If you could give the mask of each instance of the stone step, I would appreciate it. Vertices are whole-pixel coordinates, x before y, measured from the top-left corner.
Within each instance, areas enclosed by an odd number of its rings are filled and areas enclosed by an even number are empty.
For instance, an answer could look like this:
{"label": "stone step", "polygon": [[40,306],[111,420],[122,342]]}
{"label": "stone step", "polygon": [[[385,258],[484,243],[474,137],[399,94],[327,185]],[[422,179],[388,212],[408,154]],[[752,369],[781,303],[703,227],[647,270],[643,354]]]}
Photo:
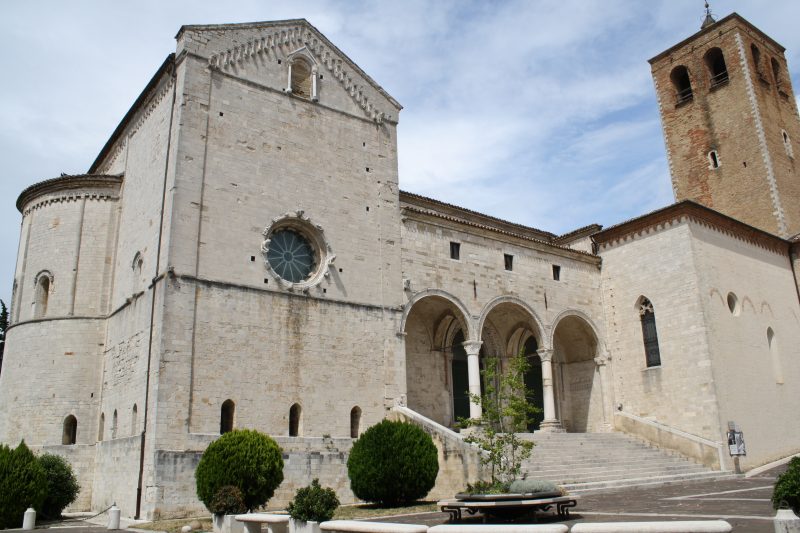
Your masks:
{"label": "stone step", "polygon": [[723,479],[736,475],[731,472],[708,471],[699,473],[648,477],[643,477],[580,483],[573,483],[561,485],[571,494],[577,494],[605,490],[636,486],[654,486],[696,480],[704,480]]}
{"label": "stone step", "polygon": [[564,475],[590,475],[614,473],[627,473],[633,476],[640,472],[693,472],[708,471],[708,469],[702,465],[691,465],[642,466],[631,468],[621,465],[613,467],[603,468],[604,467],[567,469],[558,467],[538,470],[534,469],[526,469],[525,471],[529,477],[560,477]]}
{"label": "stone step", "polygon": [[627,459],[625,458],[604,458],[600,459],[588,458],[569,458],[565,459],[555,458],[544,459],[544,458],[535,457],[524,462],[523,466],[529,468],[538,468],[547,467],[552,465],[589,466],[595,465],[600,466],[605,466],[615,464],[629,464],[633,465],[644,464],[685,464],[686,460],[679,457],[658,456],[644,458],[636,457]]}
{"label": "stone step", "polygon": [[649,471],[630,472],[620,471],[612,471],[601,473],[586,474],[582,475],[578,473],[565,473],[559,476],[550,476],[542,478],[563,486],[578,483],[591,483],[616,480],[637,479],[687,475],[705,475],[709,473],[709,470],[680,471],[667,471],[654,469]]}

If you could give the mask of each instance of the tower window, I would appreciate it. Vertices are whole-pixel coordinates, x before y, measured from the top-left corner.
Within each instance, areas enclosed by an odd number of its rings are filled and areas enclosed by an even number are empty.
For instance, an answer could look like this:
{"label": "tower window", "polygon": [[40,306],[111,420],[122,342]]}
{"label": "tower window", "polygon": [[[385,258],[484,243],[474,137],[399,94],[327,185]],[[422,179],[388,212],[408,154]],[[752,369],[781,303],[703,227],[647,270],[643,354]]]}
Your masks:
{"label": "tower window", "polygon": [[771,58],[771,65],[772,69],[773,77],[776,87],[780,87],[782,83],[782,75],[780,66],[778,62],[775,58]]}
{"label": "tower window", "polygon": [[707,155],[709,163],[709,168],[713,170],[719,168],[720,164],[719,153],[715,150],[711,150]]}
{"label": "tower window", "polygon": [[787,155],[791,158],[793,158],[793,149],[790,138],[788,134],[785,130],[782,130],[782,137],[785,150]]}
{"label": "tower window", "polygon": [[710,49],[705,56],[705,63],[710,75],[710,85],[712,89],[725,83],[729,80],[724,56],[721,49],[715,47]]}
{"label": "tower window", "polygon": [[646,363],[648,368],[661,365],[660,358],[660,353],[657,334],[654,309],[652,303],[646,297],[641,297],[639,303],[639,311],[643,337],[646,359]]}
{"label": "tower window", "polygon": [[782,372],[782,367],[778,350],[777,341],[773,330],[770,326],[767,330],[767,341],[772,361],[773,371],[774,377],[777,384],[783,384],[784,380]]}
{"label": "tower window", "polygon": [[68,415],[65,419],[63,424],[62,443],[64,445],[72,445],[76,444],[77,428],[77,422],[76,417],[72,415]]}
{"label": "tower window", "polygon": [[41,318],[46,316],[51,285],[51,277],[49,273],[45,271],[37,275],[34,308],[34,318]]}
{"label": "tower window", "polygon": [[305,98],[311,98],[312,94],[312,70],[310,64],[303,57],[297,57],[290,62],[290,76],[291,84],[290,86],[292,94]]}
{"label": "tower window", "polygon": [[114,410],[112,418],[111,433],[111,439],[115,439],[117,438],[118,416],[117,410]]}
{"label": "tower window", "polygon": [[300,435],[302,431],[302,426],[301,422],[302,410],[301,406],[296,403],[291,406],[290,410],[289,423],[289,436],[295,437]]}
{"label": "tower window", "polygon": [[460,243],[456,242],[450,242],[450,258],[456,260],[460,260]]}
{"label": "tower window", "polygon": [[132,436],[136,435],[137,428],[138,424],[138,408],[135,403],[132,408],[131,417],[131,434]]}
{"label": "tower window", "polygon": [[561,267],[558,265],[552,265],[552,271],[553,279],[556,281],[560,281],[560,277]]}
{"label": "tower window", "polygon": [[689,101],[693,99],[693,93],[689,76],[688,69],[682,65],[674,68],[670,74],[670,78],[676,92],[676,103],[679,105]]}
{"label": "tower window", "polygon": [[98,441],[103,441],[104,435],[104,415],[102,412],[99,421],[97,440]]}
{"label": "tower window", "polygon": [[221,407],[220,426],[220,434],[224,434],[233,430],[235,408],[235,404],[232,400],[228,399],[223,402]]}
{"label": "tower window", "polygon": [[505,270],[508,271],[512,271],[513,269],[513,259],[514,259],[513,255],[509,254],[504,254],[504,262]]}

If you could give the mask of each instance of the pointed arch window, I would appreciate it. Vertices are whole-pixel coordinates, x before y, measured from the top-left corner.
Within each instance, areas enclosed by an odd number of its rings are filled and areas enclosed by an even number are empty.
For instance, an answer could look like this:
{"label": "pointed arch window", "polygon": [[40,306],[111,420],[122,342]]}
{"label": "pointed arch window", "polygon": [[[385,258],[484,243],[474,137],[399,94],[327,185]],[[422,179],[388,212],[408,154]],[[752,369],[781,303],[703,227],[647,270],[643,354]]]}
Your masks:
{"label": "pointed arch window", "polygon": [[759,48],[755,44],[751,44],[751,53],[755,70],[759,77],[759,78],[763,79],[763,75],[761,71],[761,54]]}
{"label": "pointed arch window", "polygon": [[360,407],[356,406],[352,408],[350,415],[350,438],[358,438],[360,431],[360,427],[361,411]]}
{"label": "pointed arch window", "polygon": [[670,74],[670,78],[674,88],[676,96],[676,104],[679,105],[683,104],[692,100],[693,96],[693,92],[688,70],[686,66],[681,65],[674,68]]}
{"label": "pointed arch window", "polygon": [[103,441],[104,435],[104,413],[101,413],[100,419],[99,421],[98,430],[97,441]]}
{"label": "pointed arch window", "polygon": [[772,363],[774,376],[776,384],[783,384],[784,381],[777,340],[773,329],[770,326],[767,330],[767,341]]}
{"label": "pointed arch window", "polygon": [[302,431],[302,407],[296,403],[291,406],[290,410],[289,423],[289,436],[295,437],[301,435]]}
{"label": "pointed arch window", "polygon": [[771,62],[770,60],[774,80],[776,87],[780,88],[782,83],[782,74],[779,62],[775,58],[771,58]]}
{"label": "pointed arch window", "polygon": [[111,432],[111,438],[112,440],[117,438],[118,416],[117,410],[115,409],[113,413],[112,419]]}
{"label": "pointed arch window", "polygon": [[63,424],[62,441],[62,445],[72,445],[76,444],[77,428],[77,418],[73,415],[68,415],[64,420]]}
{"label": "pointed arch window", "polygon": [[220,434],[224,434],[233,430],[235,409],[235,403],[230,399],[226,399],[221,406],[220,427]]}
{"label": "pointed arch window", "polygon": [[658,341],[654,308],[649,299],[643,296],[640,300],[638,308],[640,317],[647,367],[655,367],[661,365],[660,352]]}
{"label": "pointed arch window", "polygon": [[726,64],[723,53],[720,48],[714,47],[707,52],[704,58],[706,66],[709,72],[710,80],[710,87],[713,89],[728,82],[729,79]]}
{"label": "pointed arch window", "polygon": [[135,403],[132,408],[131,417],[131,434],[132,436],[136,435],[138,422],[138,408]]}
{"label": "pointed arch window", "polygon": [[792,145],[791,140],[788,134],[785,130],[782,130],[782,138],[785,150],[788,157],[793,159],[793,149]]}

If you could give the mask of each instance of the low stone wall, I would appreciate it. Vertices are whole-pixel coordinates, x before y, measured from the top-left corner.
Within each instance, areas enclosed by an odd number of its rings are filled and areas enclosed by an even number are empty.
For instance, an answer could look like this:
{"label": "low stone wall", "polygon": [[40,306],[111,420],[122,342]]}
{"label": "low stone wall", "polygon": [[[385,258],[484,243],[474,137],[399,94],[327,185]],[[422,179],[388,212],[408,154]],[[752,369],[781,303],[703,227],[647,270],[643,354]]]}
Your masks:
{"label": "low stone wall", "polygon": [[618,430],[641,438],[660,448],[673,450],[706,466],[718,470],[722,470],[724,466],[719,445],[706,439],[688,434],[661,424],[636,417],[627,413],[615,412],[614,417],[614,427]]}
{"label": "low stone wall", "polygon": [[434,487],[428,495],[428,499],[438,499],[449,498],[466,488],[467,483],[473,483],[479,480],[488,478],[486,473],[480,462],[479,450],[465,443],[459,434],[426,418],[412,410],[405,407],[394,407],[387,418],[413,423],[419,426],[432,437],[433,441],[437,448],[439,459],[439,472]]}
{"label": "low stone wall", "polygon": [[70,463],[80,485],[80,491],[76,500],[64,510],[69,512],[90,511],[92,503],[93,483],[95,468],[95,445],[77,445],[57,445],[31,446],[31,450],[38,455],[46,453],[61,456]]}
{"label": "low stone wall", "polygon": [[135,435],[96,443],[94,456],[95,472],[92,494],[91,509],[97,512],[106,509],[115,503],[120,508],[122,516],[130,517],[134,516],[136,509],[137,487],[140,461],[141,435]]}

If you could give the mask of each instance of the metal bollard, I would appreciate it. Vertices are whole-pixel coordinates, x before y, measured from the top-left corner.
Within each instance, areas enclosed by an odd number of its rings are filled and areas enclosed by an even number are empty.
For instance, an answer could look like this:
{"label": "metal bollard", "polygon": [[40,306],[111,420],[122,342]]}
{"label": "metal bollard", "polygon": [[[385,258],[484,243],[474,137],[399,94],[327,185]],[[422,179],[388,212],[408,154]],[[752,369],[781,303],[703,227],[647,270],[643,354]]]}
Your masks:
{"label": "metal bollard", "polygon": [[790,509],[786,508],[782,508],[778,510],[774,519],[774,529],[775,533],[800,533],[800,518]]}
{"label": "metal bollard", "polygon": [[120,529],[120,516],[121,512],[114,502],[108,512],[109,516],[107,530],[116,530]]}
{"label": "metal bollard", "polygon": [[24,512],[23,526],[22,530],[32,530],[35,528],[36,516],[36,512],[33,508],[29,508]]}

